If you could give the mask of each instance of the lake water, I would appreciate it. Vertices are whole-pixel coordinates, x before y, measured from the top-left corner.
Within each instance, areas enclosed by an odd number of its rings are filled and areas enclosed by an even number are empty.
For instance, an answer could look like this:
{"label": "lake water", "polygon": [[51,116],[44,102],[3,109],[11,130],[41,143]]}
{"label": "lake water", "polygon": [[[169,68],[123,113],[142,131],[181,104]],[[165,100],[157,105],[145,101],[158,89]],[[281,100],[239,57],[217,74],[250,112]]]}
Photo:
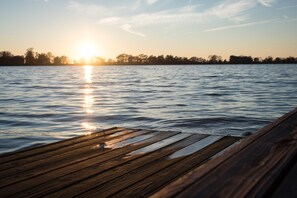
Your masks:
{"label": "lake water", "polygon": [[7,152],[43,143],[47,143],[88,133],[94,131],[115,126],[150,129],[212,134],[234,135],[239,136],[246,132],[253,132],[297,106],[297,64],[293,65],[229,65],[171,66],[103,66],[93,67],[89,66],[39,67],[0,67],[0,153]]}

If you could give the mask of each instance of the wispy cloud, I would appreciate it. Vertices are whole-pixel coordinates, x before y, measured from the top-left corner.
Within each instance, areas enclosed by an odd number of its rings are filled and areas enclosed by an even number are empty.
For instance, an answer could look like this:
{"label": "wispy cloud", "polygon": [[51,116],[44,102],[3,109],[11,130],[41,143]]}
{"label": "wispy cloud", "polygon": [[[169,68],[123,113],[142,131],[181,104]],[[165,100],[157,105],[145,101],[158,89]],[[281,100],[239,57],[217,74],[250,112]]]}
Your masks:
{"label": "wispy cloud", "polygon": [[[133,30],[138,27],[161,24],[182,24],[186,23],[191,24],[196,24],[202,21],[206,21],[218,19],[231,21],[237,24],[227,28],[232,28],[248,26],[257,23],[262,23],[263,21],[248,23],[243,23],[250,19],[249,10],[250,10],[260,5],[267,7],[272,5],[277,0],[224,0],[211,7],[202,10],[201,5],[197,4],[194,5],[192,0],[187,1],[183,7],[179,7],[166,10],[162,10],[151,12],[147,11],[143,12],[143,6],[146,6],[159,3],[159,0],[134,0],[131,4],[124,7],[113,7],[111,10],[106,7],[95,5],[84,4],[71,0],[69,4],[68,8],[76,11],[93,15],[98,17],[98,24],[105,25],[117,26],[125,31],[138,36],[145,37],[145,34]],[[226,27],[221,27],[217,28],[214,28],[213,31],[222,29],[226,29]],[[127,9],[129,6],[132,11],[127,13]]]}
{"label": "wispy cloud", "polygon": [[276,1],[277,0],[259,0],[260,3],[265,6],[269,7],[273,5]]}
{"label": "wispy cloud", "polygon": [[131,29],[133,27],[129,24],[123,24],[121,27],[123,30],[129,33],[142,37],[146,37],[146,35],[140,32],[135,31]]}
{"label": "wispy cloud", "polygon": [[147,0],[145,1],[149,4],[153,4],[157,2],[159,0]]}
{"label": "wispy cloud", "polygon": [[296,8],[297,6],[297,5],[290,5],[292,6],[287,6],[279,8],[279,9],[283,10],[281,9],[285,9]]}
{"label": "wispy cloud", "polygon": [[202,14],[193,12],[193,11],[189,12],[187,11],[195,9],[196,6],[187,7],[189,6],[185,7],[179,8],[178,9],[162,11],[153,13],[147,13],[130,16],[124,17],[110,17],[104,18],[99,20],[99,24],[117,25],[126,24],[130,24],[136,26],[144,26],[158,24],[163,24],[185,22],[185,21],[190,22],[194,22],[198,20],[201,20],[202,16]]}
{"label": "wispy cloud", "polygon": [[32,2],[43,2],[47,3],[51,1],[49,0],[32,0]]}
{"label": "wispy cloud", "polygon": [[250,9],[255,7],[257,4],[257,2],[252,0],[241,0],[239,1],[226,1],[216,6],[209,11],[207,11],[211,14],[223,19],[227,19],[232,21],[237,22],[243,21],[248,19],[248,14],[247,16],[246,11],[250,10]]}
{"label": "wispy cloud", "polygon": [[254,22],[239,24],[232,25],[226,26],[215,28],[204,30],[204,32],[211,32],[223,30],[230,29],[238,28],[243,27],[252,26],[261,24],[265,24],[275,22],[279,20],[280,19],[273,19],[269,20],[266,20]]}
{"label": "wispy cloud", "polygon": [[106,8],[102,6],[95,5],[89,4],[83,4],[76,1],[70,1],[68,7],[68,9],[70,9],[80,13],[87,13],[87,14],[96,16],[100,14],[101,13],[105,13],[103,12],[107,11],[107,8]]}
{"label": "wispy cloud", "polygon": [[280,22],[285,23],[296,22],[297,20],[297,18],[291,18],[287,16],[284,16],[284,19],[286,19]]}

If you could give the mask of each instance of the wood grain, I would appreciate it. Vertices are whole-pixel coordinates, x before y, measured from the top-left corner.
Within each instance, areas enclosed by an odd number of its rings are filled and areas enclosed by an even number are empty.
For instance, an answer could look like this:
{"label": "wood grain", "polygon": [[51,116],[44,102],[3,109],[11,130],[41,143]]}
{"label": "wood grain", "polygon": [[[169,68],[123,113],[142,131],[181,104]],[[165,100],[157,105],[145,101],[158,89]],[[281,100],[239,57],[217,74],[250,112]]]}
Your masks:
{"label": "wood grain", "polygon": [[248,195],[263,195],[270,192],[274,185],[275,180],[281,175],[283,171],[294,156],[296,151],[296,139],[295,139],[297,116],[297,108],[278,119],[272,123],[259,130],[258,132],[239,143],[234,146],[222,155],[198,167],[184,176],[173,182],[150,197],[170,197],[174,196],[183,197],[207,197],[211,196],[220,197],[240,197]]}
{"label": "wood grain", "polygon": [[[172,136],[177,134],[173,132],[167,133],[162,133],[154,132],[155,135],[148,139],[126,146],[125,149],[120,148],[111,150],[111,151],[103,155],[98,154],[98,155],[92,158],[82,161],[75,163],[68,164],[67,166],[51,171],[42,174],[14,184],[5,187],[0,189],[3,195],[7,196],[14,195],[14,197],[23,197],[27,193],[31,195],[36,189],[45,188],[53,182],[59,178],[63,177],[87,168],[91,166],[95,166],[98,164],[117,158],[137,149],[150,145],[157,142],[161,140]],[[80,177],[84,177],[87,175],[80,175]]]}

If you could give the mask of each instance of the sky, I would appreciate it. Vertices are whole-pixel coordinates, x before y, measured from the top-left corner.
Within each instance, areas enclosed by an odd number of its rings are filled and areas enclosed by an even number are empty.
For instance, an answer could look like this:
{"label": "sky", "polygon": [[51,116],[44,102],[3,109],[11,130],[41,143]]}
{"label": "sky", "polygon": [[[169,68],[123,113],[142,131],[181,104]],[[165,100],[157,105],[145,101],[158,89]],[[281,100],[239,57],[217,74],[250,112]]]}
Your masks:
{"label": "sky", "polygon": [[27,48],[33,47],[36,52],[50,52],[58,56],[65,55],[73,59],[78,59],[81,55],[81,49],[86,43],[93,44],[96,55],[108,58],[113,58],[122,53],[137,55],[141,54],[154,55],[169,54],[190,57],[194,56],[206,58],[210,55],[215,54],[227,59],[232,55],[247,55],[264,58],[268,56],[279,57],[297,56],[297,0],[177,0],[37,0],[0,0],[0,51],[7,50],[16,55],[21,55],[25,53]]}

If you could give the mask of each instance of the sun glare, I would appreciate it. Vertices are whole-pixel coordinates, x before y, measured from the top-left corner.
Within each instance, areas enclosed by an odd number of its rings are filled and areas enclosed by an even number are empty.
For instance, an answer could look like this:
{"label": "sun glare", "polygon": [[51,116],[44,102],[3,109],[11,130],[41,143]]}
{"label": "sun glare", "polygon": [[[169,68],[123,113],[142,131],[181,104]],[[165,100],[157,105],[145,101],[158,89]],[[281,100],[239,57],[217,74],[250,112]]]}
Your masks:
{"label": "sun glare", "polygon": [[86,61],[90,61],[90,59],[92,59],[95,55],[96,57],[96,48],[94,44],[90,43],[87,43],[87,42],[83,44],[82,45],[79,49],[79,51],[81,58],[85,59]]}

